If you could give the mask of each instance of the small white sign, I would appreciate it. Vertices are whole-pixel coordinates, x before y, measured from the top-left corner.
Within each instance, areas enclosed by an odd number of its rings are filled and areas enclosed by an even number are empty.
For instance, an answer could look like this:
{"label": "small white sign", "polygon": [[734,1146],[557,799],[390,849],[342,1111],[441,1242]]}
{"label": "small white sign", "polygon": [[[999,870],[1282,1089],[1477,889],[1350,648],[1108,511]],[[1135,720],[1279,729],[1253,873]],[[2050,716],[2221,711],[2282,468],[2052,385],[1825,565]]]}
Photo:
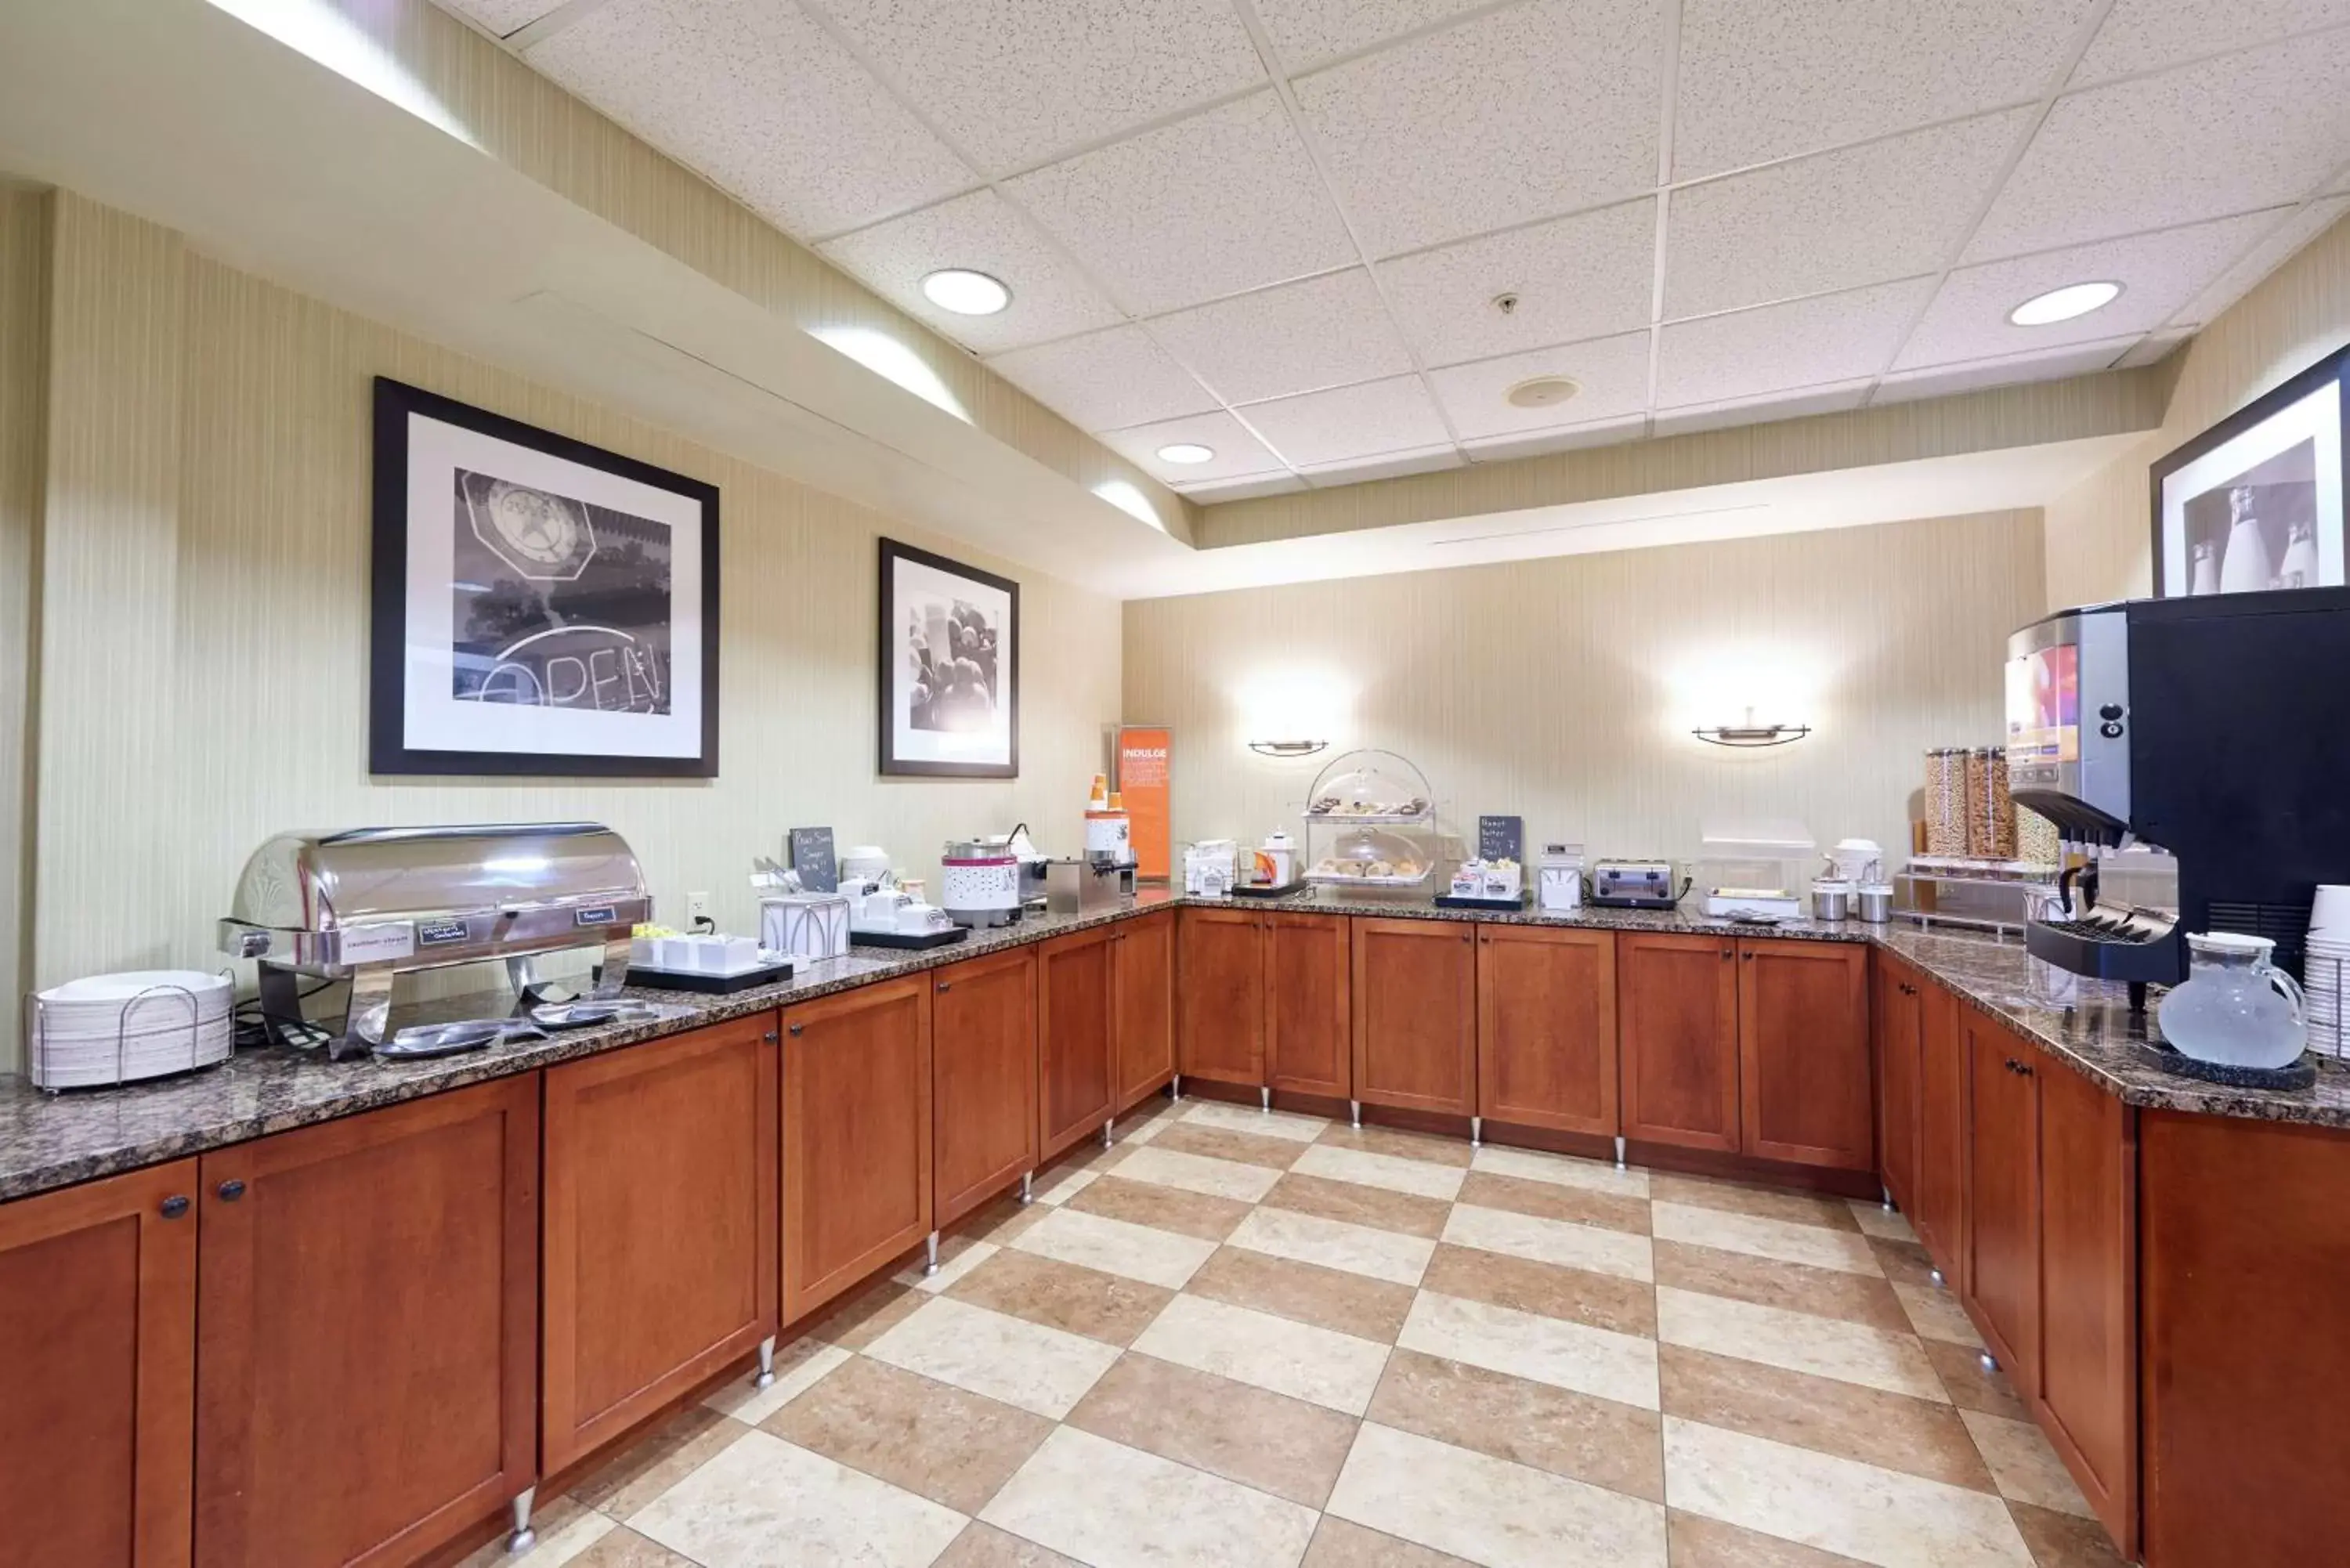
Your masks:
{"label": "small white sign", "polygon": [[415,950],[414,923],[402,921],[346,927],[342,929],[339,950],[340,961],[347,964],[387,961],[411,956]]}

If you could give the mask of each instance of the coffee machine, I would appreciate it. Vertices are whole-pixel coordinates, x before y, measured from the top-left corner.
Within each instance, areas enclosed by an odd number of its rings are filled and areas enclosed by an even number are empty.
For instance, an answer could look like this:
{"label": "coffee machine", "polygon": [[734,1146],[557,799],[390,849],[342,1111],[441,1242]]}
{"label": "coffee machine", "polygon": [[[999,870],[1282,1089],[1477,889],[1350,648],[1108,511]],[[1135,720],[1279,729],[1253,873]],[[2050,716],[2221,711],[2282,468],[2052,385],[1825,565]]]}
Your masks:
{"label": "coffee machine", "polygon": [[2059,611],[2011,635],[2006,677],[2007,761],[2013,800],[2052,820],[2071,849],[2143,843],[2169,851],[2178,867],[2176,914],[2096,909],[2095,861],[2064,874],[2065,909],[2026,928],[2031,953],[2071,971],[2129,982],[2140,1006],[2145,983],[2175,984],[2187,973],[2182,931],[2230,930],[2272,939],[2279,965],[2298,971],[2315,887],[2350,881],[2350,589],[2333,587],[2116,602]]}

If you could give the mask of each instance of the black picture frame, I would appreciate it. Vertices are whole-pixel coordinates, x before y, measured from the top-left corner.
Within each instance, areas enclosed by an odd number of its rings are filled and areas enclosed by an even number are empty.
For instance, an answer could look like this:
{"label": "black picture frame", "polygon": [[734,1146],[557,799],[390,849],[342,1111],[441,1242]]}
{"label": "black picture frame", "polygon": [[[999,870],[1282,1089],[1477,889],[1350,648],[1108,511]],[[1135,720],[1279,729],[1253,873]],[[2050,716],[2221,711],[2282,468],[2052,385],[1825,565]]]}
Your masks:
{"label": "black picture frame", "polygon": [[[1020,618],[1018,582],[883,536],[879,541],[877,634],[877,723],[879,772],[884,775],[941,778],[1017,778],[1019,757]],[[899,711],[900,684],[911,679],[900,654],[897,569],[901,563],[918,566],[967,582],[975,588],[1004,597],[1006,626],[995,646],[999,689],[993,695],[1006,720],[1006,744],[1001,760],[959,761],[903,754],[898,742],[896,717]]]}
{"label": "black picture frame", "polygon": [[[2324,357],[2152,463],[2149,472],[2153,597],[2182,597],[2192,591],[2191,582],[2183,587],[2167,569],[2175,525],[2168,504],[2169,482],[2189,465],[2253,431],[2332,385],[2337,393],[2336,461],[2329,472],[2322,465],[2315,481],[2322,491],[2331,487],[2336,523],[2332,556],[2338,562],[2342,557],[2341,521],[2345,498],[2350,498],[2350,346]],[[2343,586],[2339,573],[2312,586]]]}
{"label": "black picture frame", "polygon": [[[373,774],[507,777],[714,778],[719,769],[721,492],[710,483],[380,375],[374,379],[369,771]],[[656,756],[629,753],[442,748],[409,745],[405,731],[411,498],[409,493],[411,418],[418,416],[548,457],[674,494],[699,511],[699,714],[687,720],[700,738],[695,754]]]}

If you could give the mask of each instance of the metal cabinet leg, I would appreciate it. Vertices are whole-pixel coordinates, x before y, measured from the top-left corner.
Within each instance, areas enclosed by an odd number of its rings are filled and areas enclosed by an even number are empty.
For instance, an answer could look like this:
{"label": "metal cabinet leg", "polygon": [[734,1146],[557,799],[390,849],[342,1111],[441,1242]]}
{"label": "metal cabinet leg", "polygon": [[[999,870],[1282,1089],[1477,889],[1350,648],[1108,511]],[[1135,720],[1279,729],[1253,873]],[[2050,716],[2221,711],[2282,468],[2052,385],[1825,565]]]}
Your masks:
{"label": "metal cabinet leg", "polygon": [[1271,1104],[1271,1090],[1269,1085],[1260,1088],[1261,1108],[1263,1112],[1269,1113],[1272,1108]]}
{"label": "metal cabinet leg", "polygon": [[926,1239],[926,1257],[923,1272],[926,1276],[935,1274],[939,1268],[940,1233],[934,1230]]}
{"label": "metal cabinet leg", "polygon": [[1627,1168],[1627,1140],[1624,1136],[1618,1135],[1614,1137],[1615,1165],[1619,1171]]}
{"label": "metal cabinet leg", "polygon": [[1937,1267],[1929,1270],[1929,1281],[1936,1288],[1947,1288],[1947,1284],[1943,1272]]}
{"label": "metal cabinet leg", "polygon": [[1033,1181],[1034,1170],[1024,1172],[1021,1180],[1017,1203],[1024,1207],[1028,1205],[1034,1200]]}
{"label": "metal cabinet leg", "polygon": [[1895,1210],[1896,1205],[1888,1186],[1881,1185],[1881,1207],[1883,1211],[1890,1213]]}
{"label": "metal cabinet leg", "polygon": [[775,1378],[775,1336],[770,1334],[757,1345],[757,1366],[751,1385],[755,1388],[764,1389],[773,1385]]}
{"label": "metal cabinet leg", "polygon": [[1114,1118],[1106,1120],[1102,1126],[1100,1137],[1102,1147],[1108,1150],[1113,1145]]}
{"label": "metal cabinet leg", "polygon": [[1982,1370],[1988,1373],[1994,1373],[2000,1370],[1999,1364],[1996,1359],[1987,1349],[1979,1354],[1979,1361]]}
{"label": "metal cabinet leg", "polygon": [[1471,1141],[1472,1148],[1482,1147],[1482,1116],[1472,1116],[1471,1119]]}
{"label": "metal cabinet leg", "polygon": [[1170,1102],[1180,1102],[1181,1098],[1180,1085],[1180,1074],[1173,1074],[1170,1079]]}
{"label": "metal cabinet leg", "polygon": [[1360,1100],[1350,1100],[1350,1119],[1352,1127],[1358,1131],[1362,1125],[1362,1108]]}
{"label": "metal cabinet leg", "polygon": [[512,1527],[506,1542],[506,1551],[512,1554],[529,1551],[536,1542],[536,1534],[530,1523],[536,1491],[535,1486],[525,1489],[509,1503]]}

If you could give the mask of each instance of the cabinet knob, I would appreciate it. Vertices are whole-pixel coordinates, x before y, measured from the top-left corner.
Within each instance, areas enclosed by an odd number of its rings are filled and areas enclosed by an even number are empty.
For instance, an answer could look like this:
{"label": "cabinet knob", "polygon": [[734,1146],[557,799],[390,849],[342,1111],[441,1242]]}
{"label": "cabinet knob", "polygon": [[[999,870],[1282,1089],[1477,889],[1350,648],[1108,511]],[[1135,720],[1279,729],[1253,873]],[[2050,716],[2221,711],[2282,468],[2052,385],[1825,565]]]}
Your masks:
{"label": "cabinet knob", "polygon": [[190,1200],[185,1195],[173,1194],[165,1198],[159,1206],[161,1215],[166,1220],[178,1220],[189,1211]]}
{"label": "cabinet knob", "polygon": [[1744,961],[1751,962],[1754,958],[1754,952],[1750,950],[1742,952],[1742,956]]}
{"label": "cabinet knob", "polygon": [[771,1030],[764,1033],[763,1038],[765,1043],[776,1043],[779,1037],[775,1031]]}
{"label": "cabinet knob", "polygon": [[941,981],[937,982],[935,989],[940,993],[945,993],[951,990],[951,981]]}
{"label": "cabinet knob", "polygon": [[1730,961],[1735,957],[1733,949],[1725,948],[1721,950],[1720,956],[1723,961]]}
{"label": "cabinet knob", "polygon": [[788,1033],[791,1036],[797,1037],[803,1034],[805,1030],[805,1023],[794,1023],[788,1026]]}
{"label": "cabinet knob", "polygon": [[216,1190],[218,1198],[224,1202],[233,1202],[241,1199],[245,1190],[245,1184],[242,1179],[231,1179],[221,1183]]}

